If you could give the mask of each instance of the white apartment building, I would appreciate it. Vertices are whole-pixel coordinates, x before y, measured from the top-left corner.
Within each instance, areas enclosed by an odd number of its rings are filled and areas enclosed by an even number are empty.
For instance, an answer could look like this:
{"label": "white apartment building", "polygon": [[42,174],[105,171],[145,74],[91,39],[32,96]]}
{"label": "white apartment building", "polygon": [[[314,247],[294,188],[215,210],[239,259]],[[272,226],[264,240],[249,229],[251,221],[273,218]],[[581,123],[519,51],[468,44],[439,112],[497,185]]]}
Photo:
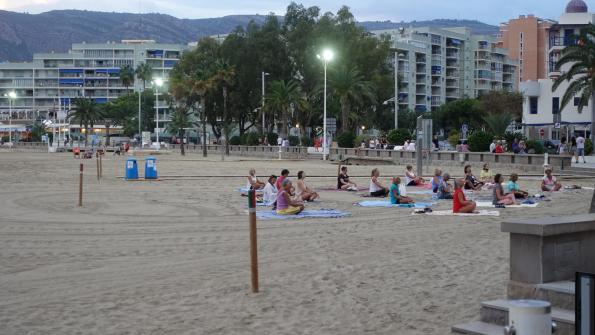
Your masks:
{"label": "white apartment building", "polygon": [[465,97],[477,97],[492,90],[518,91],[516,79],[517,63],[506,56],[506,50],[496,47],[496,37],[472,34],[469,28],[438,28],[423,27],[373,31],[374,35],[388,34],[393,42],[393,50],[398,61],[398,75],[401,79],[398,90],[399,110],[429,111],[437,109],[442,104]]}
{"label": "white apartment building", "polygon": [[[31,62],[21,63],[0,63],[0,121],[4,122],[8,119],[9,103],[8,92],[16,92],[16,98],[12,102],[12,122],[27,124],[38,118],[65,118],[65,112],[71,105],[72,99],[80,97],[86,97],[102,103],[115,99],[132,91],[139,91],[143,89],[143,83],[135,77],[135,84],[129,88],[125,87],[119,77],[121,67],[129,66],[135,69],[140,63],[148,63],[152,68],[154,77],[163,77],[166,86],[169,72],[174,66],[187,46],[179,44],[161,44],[151,40],[125,40],[118,43],[114,42],[102,43],[82,43],[74,44],[68,53],[43,53],[35,54]],[[160,112],[166,113],[167,106],[163,103],[159,105]],[[151,88],[151,81],[146,85]],[[166,90],[167,86],[160,89]]]}
{"label": "white apartment building", "polygon": [[549,29],[548,50],[548,78],[535,81],[526,81],[521,83],[521,90],[524,96],[523,105],[523,122],[525,135],[532,139],[540,138],[557,139],[573,136],[578,133],[588,136],[593,118],[592,114],[593,98],[581,112],[578,111],[578,96],[561,110],[561,101],[565,91],[568,87],[568,83],[561,84],[556,91],[552,92],[553,81],[563,72],[568,70],[568,66],[556,70],[556,63],[565,47],[576,43],[572,36],[579,34],[581,29],[589,24],[595,23],[595,13],[590,13],[584,1],[580,0],[573,0],[568,3],[565,13],[560,17],[559,21]]}

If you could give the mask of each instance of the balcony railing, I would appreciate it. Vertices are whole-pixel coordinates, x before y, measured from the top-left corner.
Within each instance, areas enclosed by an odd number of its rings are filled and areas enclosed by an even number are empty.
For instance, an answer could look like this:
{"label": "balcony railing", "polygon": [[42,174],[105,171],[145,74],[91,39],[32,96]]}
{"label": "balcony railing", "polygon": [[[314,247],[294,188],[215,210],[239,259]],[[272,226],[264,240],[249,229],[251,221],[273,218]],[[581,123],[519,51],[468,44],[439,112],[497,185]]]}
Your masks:
{"label": "balcony railing", "polygon": [[550,37],[550,47],[563,46],[567,46],[574,45],[576,44],[576,40],[574,37],[570,36],[565,37],[553,36],[554,37]]}

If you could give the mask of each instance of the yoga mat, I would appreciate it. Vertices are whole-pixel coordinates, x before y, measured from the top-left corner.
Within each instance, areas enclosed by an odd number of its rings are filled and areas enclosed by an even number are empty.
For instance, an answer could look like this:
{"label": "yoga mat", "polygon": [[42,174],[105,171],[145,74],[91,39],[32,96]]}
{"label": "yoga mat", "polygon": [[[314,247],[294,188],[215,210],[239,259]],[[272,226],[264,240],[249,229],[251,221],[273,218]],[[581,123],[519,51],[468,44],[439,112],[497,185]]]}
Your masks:
{"label": "yoga mat", "polygon": [[[505,208],[534,208],[538,206],[538,204],[537,203],[529,204],[525,204],[521,203],[520,205],[505,205]],[[476,202],[477,207],[481,207],[484,208],[488,207],[495,208],[495,204],[494,206],[491,201],[487,202],[488,201],[480,201]]]}
{"label": "yoga mat", "polygon": [[364,192],[369,191],[369,188],[364,188],[358,187],[358,190],[356,191],[351,191],[338,189],[335,187],[324,187],[316,189],[319,191],[323,191],[338,192]]}
{"label": "yoga mat", "polygon": [[320,210],[306,210],[296,215],[279,215],[274,211],[257,211],[257,218],[262,219],[271,219],[284,220],[293,219],[316,218],[336,218],[347,217],[352,214],[344,212],[338,210],[328,209],[322,209]]}
{"label": "yoga mat", "polygon": [[[251,190],[250,189],[245,187],[242,187],[235,190],[238,192],[247,193],[247,192]],[[259,192],[264,192],[262,191],[264,190],[260,189],[255,191],[258,193]]]}
{"label": "yoga mat", "polygon": [[391,204],[390,201],[380,200],[372,200],[368,201],[361,201],[354,204],[356,205],[364,207],[386,207],[409,208],[416,208],[421,209],[429,207],[430,207],[435,203],[427,203],[421,202],[413,204]]}
{"label": "yoga mat", "polygon": [[[453,213],[452,210],[445,210],[441,211],[435,211],[427,213],[423,213],[424,215],[441,216],[500,216],[500,212],[496,211],[480,210],[478,214],[464,213]],[[421,213],[413,213],[413,215],[417,215]]]}

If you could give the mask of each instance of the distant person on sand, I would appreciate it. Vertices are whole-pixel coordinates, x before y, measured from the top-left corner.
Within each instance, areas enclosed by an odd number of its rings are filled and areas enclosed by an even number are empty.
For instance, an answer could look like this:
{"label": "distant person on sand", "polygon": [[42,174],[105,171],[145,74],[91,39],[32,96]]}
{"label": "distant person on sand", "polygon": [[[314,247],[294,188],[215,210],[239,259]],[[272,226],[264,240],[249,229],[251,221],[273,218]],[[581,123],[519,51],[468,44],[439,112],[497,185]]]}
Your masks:
{"label": "distant person on sand", "polygon": [[348,167],[345,166],[341,167],[341,171],[338,177],[338,180],[337,189],[341,190],[356,191],[358,190],[357,185],[353,182],[351,182],[349,177],[347,173],[347,168]]}
{"label": "distant person on sand", "polygon": [[434,173],[434,177],[432,178],[431,183],[433,193],[437,193],[438,192],[438,188],[440,185],[442,181],[442,170],[440,169],[435,169]]}
{"label": "distant person on sand", "polygon": [[401,196],[399,186],[402,180],[398,177],[393,177],[393,181],[389,189],[391,204],[412,204],[415,202],[410,198],[405,196]]}
{"label": "distant person on sand", "polygon": [[298,179],[296,187],[296,197],[298,200],[307,201],[313,201],[319,197],[319,195],[314,191],[307,186],[304,181],[306,177],[304,171],[300,171],[297,173]]}
{"label": "distant person on sand", "polygon": [[453,195],[453,213],[478,213],[475,211],[476,207],[476,202],[466,199],[463,188],[466,183],[467,182],[463,179],[455,181],[455,191]]}
{"label": "distant person on sand", "polygon": [[277,189],[281,191],[282,185],[283,180],[287,178],[289,174],[289,170],[285,169],[284,168],[281,172],[281,175],[277,178],[276,185]]}
{"label": "distant person on sand", "polygon": [[508,191],[513,193],[515,194],[515,198],[520,199],[524,199],[528,198],[529,194],[527,191],[525,191],[521,190],[519,185],[518,182],[518,174],[514,173],[510,174],[510,179],[507,185]]}
{"label": "distant person on sand", "polygon": [[388,188],[387,188],[382,185],[378,179],[380,175],[379,169],[375,168],[376,169],[373,169],[371,173],[370,188],[370,196],[373,197],[386,197],[388,194]]}
{"label": "distant person on sand", "polygon": [[412,165],[408,165],[406,166],[405,177],[405,182],[406,186],[416,186],[424,183],[425,181],[422,177],[417,177],[413,171],[413,169]]}
{"label": "distant person on sand", "polygon": [[542,191],[547,192],[551,192],[558,191],[560,190],[562,186],[560,182],[558,182],[555,176],[553,176],[551,168],[547,168],[545,171],[545,175],[542,179],[541,188]]}
{"label": "distant person on sand", "polygon": [[268,205],[269,204],[273,204],[276,200],[276,196],[277,198],[278,191],[275,184],[277,180],[277,178],[275,175],[271,175],[268,180],[268,181],[263,190],[263,202]]}
{"label": "distant person on sand", "polygon": [[279,192],[277,196],[276,213],[280,215],[294,215],[298,214],[304,210],[304,206],[302,202],[298,201],[292,199],[291,195],[292,184],[289,179],[284,179],[281,185],[282,188]]}
{"label": "distant person on sand", "polygon": [[249,189],[258,190],[262,189],[265,185],[265,183],[259,181],[255,175],[255,168],[254,170],[253,168],[249,170],[249,175],[247,178],[247,188]]}
{"label": "distant person on sand", "polygon": [[470,190],[479,190],[483,187],[484,183],[478,180],[473,174],[470,165],[466,165],[464,168],[465,178],[465,183],[464,188]]}
{"label": "distant person on sand", "polygon": [[576,163],[579,163],[579,158],[582,157],[583,163],[586,163],[585,156],[585,138],[579,135],[580,136],[576,138],[576,156],[575,154]]}
{"label": "distant person on sand", "polygon": [[450,179],[450,175],[447,173],[445,173],[442,178],[441,182],[438,188],[437,195],[438,199],[444,200],[449,199],[453,199],[452,188],[450,184],[448,182]]}
{"label": "distant person on sand", "polygon": [[505,193],[502,184],[504,180],[501,174],[496,174],[494,177],[493,200],[493,205],[517,205],[514,193]]}

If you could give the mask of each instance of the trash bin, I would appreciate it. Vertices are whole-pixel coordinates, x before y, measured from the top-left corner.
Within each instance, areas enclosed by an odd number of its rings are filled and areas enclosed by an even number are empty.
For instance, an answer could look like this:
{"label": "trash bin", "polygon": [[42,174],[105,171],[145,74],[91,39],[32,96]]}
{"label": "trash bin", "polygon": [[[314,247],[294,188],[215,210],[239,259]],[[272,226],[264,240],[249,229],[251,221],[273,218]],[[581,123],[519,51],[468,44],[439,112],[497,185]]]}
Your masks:
{"label": "trash bin", "polygon": [[156,158],[151,156],[148,156],[145,161],[145,179],[157,179],[158,177],[156,162]]}
{"label": "trash bin", "polygon": [[138,179],[138,171],[137,160],[134,158],[128,158],[126,162],[126,168],[125,179],[128,180],[134,180]]}
{"label": "trash bin", "polygon": [[505,330],[505,334],[540,335],[552,335],[552,328],[551,305],[549,302],[536,300],[515,300],[510,303],[509,310],[509,325]]}

